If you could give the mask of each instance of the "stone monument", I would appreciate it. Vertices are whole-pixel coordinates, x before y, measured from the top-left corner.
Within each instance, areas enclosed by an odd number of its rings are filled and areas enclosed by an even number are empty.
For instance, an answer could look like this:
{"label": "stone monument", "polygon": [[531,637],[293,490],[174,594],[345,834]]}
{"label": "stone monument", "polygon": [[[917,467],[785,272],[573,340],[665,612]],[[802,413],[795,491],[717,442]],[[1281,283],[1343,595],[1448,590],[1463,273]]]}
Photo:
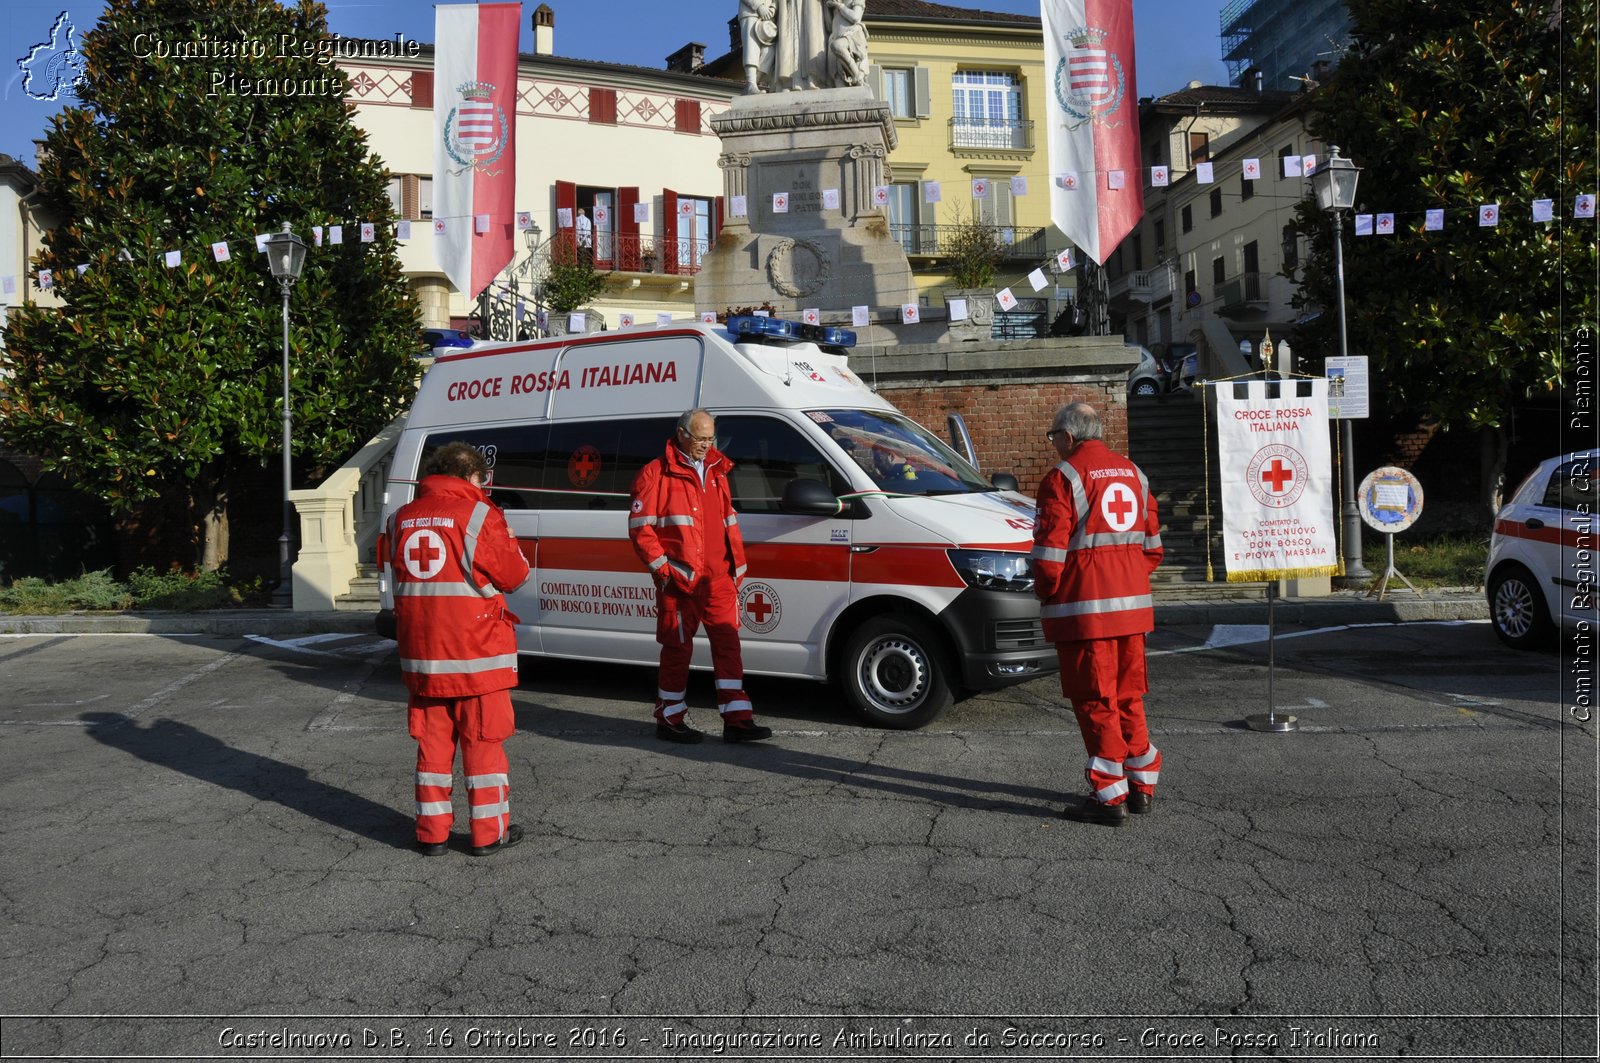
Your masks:
{"label": "stone monument", "polygon": [[739,17],[747,93],[710,122],[723,143],[724,225],[696,280],[696,308],[703,312],[769,303],[786,314],[816,306],[836,321],[853,306],[896,307],[916,299],[911,270],[902,247],[889,234],[886,203],[874,202],[874,191],[891,180],[885,158],[898,143],[891,112],[864,84],[867,66],[864,0],[742,0]]}

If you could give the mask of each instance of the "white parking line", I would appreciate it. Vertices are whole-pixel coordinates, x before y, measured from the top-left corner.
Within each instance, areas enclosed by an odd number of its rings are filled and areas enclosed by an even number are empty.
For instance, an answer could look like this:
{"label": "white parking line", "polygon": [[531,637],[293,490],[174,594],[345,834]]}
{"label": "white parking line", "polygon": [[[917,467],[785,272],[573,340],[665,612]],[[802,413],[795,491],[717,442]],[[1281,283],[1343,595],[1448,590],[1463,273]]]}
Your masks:
{"label": "white parking line", "polygon": [[[1199,652],[1207,650],[1268,642],[1269,632],[1267,625],[1214,625],[1206,642],[1199,645],[1160,650],[1147,650],[1146,657]],[[1289,632],[1278,632],[1276,640],[1307,637],[1350,630],[1427,626],[1460,626],[1488,624],[1488,619],[1463,620],[1366,622],[1340,625]]]}

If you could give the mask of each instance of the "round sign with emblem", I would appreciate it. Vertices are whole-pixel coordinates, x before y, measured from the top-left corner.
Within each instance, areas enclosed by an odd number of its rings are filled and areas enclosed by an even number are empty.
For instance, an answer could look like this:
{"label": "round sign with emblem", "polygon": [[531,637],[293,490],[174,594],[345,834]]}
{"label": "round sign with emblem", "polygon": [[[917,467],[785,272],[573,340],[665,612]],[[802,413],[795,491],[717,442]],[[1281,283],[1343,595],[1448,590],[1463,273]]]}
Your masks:
{"label": "round sign with emblem", "polygon": [[770,584],[747,580],[739,590],[739,603],[741,626],[757,634],[765,634],[774,630],[781,620],[782,604],[777,592]]}
{"label": "round sign with emblem", "polygon": [[1407,470],[1392,465],[1375,469],[1365,477],[1357,492],[1357,502],[1364,522],[1377,531],[1392,534],[1406,530],[1414,524],[1422,512],[1424,497],[1420,482]]}
{"label": "round sign with emblem", "polygon": [[575,487],[581,488],[588,487],[595,483],[601,473],[602,461],[599,451],[593,445],[584,445],[577,448],[569,457],[568,470],[569,482]]}

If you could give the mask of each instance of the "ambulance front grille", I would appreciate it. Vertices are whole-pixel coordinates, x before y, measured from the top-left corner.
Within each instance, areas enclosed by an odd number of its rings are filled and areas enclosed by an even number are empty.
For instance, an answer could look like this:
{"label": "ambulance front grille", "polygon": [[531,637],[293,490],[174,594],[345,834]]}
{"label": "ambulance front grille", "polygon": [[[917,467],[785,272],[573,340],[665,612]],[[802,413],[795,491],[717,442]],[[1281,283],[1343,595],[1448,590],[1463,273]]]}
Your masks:
{"label": "ambulance front grille", "polygon": [[996,650],[1013,650],[1033,648],[1043,644],[1042,622],[1037,619],[995,621],[993,629],[994,646]]}

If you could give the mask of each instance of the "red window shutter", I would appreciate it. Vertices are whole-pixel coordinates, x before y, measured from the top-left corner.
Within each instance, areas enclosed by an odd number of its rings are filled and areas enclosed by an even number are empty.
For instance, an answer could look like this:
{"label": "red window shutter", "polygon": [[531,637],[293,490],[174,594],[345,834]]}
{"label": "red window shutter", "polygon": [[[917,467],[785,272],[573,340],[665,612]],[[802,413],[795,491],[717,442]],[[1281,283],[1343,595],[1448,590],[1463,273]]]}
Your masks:
{"label": "red window shutter", "polygon": [[674,190],[664,189],[661,228],[663,235],[661,253],[659,257],[663,272],[675,274],[680,272],[679,263],[678,219],[677,215],[678,195]]}
{"label": "red window shutter", "polygon": [[615,89],[593,87],[589,88],[589,123],[615,125],[617,121],[617,97]]}
{"label": "red window shutter", "polygon": [[[553,259],[557,262],[570,263],[576,261],[576,186],[574,182],[556,181],[557,230],[554,235],[555,242],[552,248]],[[562,225],[560,211],[564,209],[568,212],[566,224]]]}
{"label": "red window shutter", "polygon": [[417,71],[413,73],[410,84],[411,104],[412,108],[432,109],[434,93],[434,72],[430,71]]}
{"label": "red window shutter", "polygon": [[640,272],[642,253],[639,224],[635,219],[635,208],[640,200],[638,187],[619,187],[617,191],[617,215],[614,227],[618,244],[618,268],[625,271]]}
{"label": "red window shutter", "polygon": [[700,103],[696,100],[676,99],[675,104],[675,125],[676,131],[694,134],[699,134],[701,130],[700,121]]}

